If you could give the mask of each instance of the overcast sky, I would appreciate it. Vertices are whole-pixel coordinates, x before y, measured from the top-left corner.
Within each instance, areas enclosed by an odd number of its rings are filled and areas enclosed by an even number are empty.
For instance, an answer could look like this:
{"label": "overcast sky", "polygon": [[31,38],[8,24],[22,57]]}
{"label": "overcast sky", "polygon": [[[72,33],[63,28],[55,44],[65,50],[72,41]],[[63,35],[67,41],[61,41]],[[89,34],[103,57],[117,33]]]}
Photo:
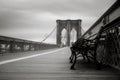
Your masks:
{"label": "overcast sky", "polygon": [[[56,25],[56,20],[59,19],[64,19],[62,20],[69,19],[82,19],[82,26],[85,31],[104,13],[116,0],[0,0],[0,35],[9,36],[19,38],[36,41],[40,41],[48,35]],[[54,31],[54,36],[50,37],[48,41],[47,39],[47,42],[55,42],[55,33]]]}

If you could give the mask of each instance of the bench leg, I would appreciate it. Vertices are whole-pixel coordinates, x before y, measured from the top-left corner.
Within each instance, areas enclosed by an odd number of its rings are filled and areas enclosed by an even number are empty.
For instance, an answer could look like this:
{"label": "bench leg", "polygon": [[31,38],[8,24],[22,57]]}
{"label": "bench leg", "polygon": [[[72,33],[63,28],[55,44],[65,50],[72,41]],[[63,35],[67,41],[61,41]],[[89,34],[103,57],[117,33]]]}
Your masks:
{"label": "bench leg", "polygon": [[85,54],[86,54],[87,61],[90,63],[90,60],[88,56],[88,52],[87,50]]}
{"label": "bench leg", "polygon": [[70,59],[70,63],[73,63],[73,50],[71,50],[71,55],[69,59]]}
{"label": "bench leg", "polygon": [[72,54],[70,58],[70,63],[73,63],[73,60],[74,56]]}
{"label": "bench leg", "polygon": [[73,63],[71,67],[69,68],[73,70],[76,69],[74,67],[76,63],[77,56],[75,52],[74,51],[73,58]]}
{"label": "bench leg", "polygon": [[100,63],[96,61],[96,68],[97,70],[101,70],[101,63]]}
{"label": "bench leg", "polygon": [[86,60],[86,58],[89,63],[90,61],[90,60],[88,56],[87,51],[83,51],[85,52],[82,52],[83,60]]}

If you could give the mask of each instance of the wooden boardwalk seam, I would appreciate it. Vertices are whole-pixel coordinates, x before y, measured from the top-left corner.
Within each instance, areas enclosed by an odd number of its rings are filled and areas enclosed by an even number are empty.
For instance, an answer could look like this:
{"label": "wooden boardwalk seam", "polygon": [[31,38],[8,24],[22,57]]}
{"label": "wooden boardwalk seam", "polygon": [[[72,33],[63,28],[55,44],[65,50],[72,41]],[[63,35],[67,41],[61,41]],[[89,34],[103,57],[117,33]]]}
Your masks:
{"label": "wooden boardwalk seam", "polygon": [[95,69],[93,65],[94,64],[89,64],[80,60],[78,60],[76,67],[77,70],[70,70],[71,63],[70,65],[69,61],[70,51],[67,47],[55,52],[52,52],[56,54],[48,54],[31,58],[22,60],[15,62],[10,63],[2,65],[0,65],[0,80],[120,80],[120,71],[116,70],[112,68],[104,68],[101,70],[100,71]]}

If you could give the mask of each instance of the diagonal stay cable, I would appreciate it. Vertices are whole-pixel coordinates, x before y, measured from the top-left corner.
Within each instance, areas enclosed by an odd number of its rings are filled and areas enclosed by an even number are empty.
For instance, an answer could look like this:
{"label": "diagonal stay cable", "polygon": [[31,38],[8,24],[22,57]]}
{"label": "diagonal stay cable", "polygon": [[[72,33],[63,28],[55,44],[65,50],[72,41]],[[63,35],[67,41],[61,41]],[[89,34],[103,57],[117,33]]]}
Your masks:
{"label": "diagonal stay cable", "polygon": [[44,39],[39,43],[41,43],[50,37],[52,34],[56,29],[56,26]]}
{"label": "diagonal stay cable", "polygon": [[81,30],[83,33],[82,34],[86,33],[85,32],[85,31],[81,26]]}

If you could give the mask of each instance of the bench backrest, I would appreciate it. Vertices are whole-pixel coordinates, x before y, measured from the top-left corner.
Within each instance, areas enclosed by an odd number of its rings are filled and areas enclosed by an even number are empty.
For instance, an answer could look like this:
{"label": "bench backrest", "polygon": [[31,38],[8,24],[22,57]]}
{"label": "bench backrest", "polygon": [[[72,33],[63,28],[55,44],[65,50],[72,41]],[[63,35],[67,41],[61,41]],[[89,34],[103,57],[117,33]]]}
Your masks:
{"label": "bench backrest", "polygon": [[97,35],[94,39],[90,40],[89,38],[87,39],[82,38],[78,39],[74,44],[73,42],[72,48],[77,49],[83,48],[88,47],[86,48],[91,47],[96,47],[99,42],[99,38],[100,39],[103,27],[101,27],[101,28],[97,34],[95,35]]}

